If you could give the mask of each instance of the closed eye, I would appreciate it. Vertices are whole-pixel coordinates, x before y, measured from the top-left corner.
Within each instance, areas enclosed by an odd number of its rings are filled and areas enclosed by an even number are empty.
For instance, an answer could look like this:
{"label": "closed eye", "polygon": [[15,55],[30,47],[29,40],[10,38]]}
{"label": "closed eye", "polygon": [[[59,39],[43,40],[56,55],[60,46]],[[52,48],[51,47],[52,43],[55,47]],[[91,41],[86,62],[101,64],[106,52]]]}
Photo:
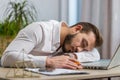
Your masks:
{"label": "closed eye", "polygon": [[83,51],[87,51],[89,50],[83,49]]}

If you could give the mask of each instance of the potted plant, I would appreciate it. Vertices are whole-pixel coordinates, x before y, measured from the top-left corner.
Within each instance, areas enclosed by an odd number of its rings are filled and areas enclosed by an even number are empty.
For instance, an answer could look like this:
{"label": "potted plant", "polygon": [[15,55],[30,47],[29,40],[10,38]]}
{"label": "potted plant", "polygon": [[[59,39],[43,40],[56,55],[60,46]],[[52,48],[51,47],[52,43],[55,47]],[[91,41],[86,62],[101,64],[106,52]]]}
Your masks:
{"label": "potted plant", "polygon": [[17,2],[13,1],[15,2],[10,1],[8,4],[8,6],[6,10],[5,11],[5,16],[7,16],[5,20],[4,21],[0,23],[0,52],[1,50],[0,54],[1,56],[1,54],[7,46],[16,35],[19,31],[19,30],[23,28],[30,23],[36,20],[36,18],[35,13],[36,15],[36,11],[34,7],[34,6],[28,3],[27,0],[26,0],[19,2]]}

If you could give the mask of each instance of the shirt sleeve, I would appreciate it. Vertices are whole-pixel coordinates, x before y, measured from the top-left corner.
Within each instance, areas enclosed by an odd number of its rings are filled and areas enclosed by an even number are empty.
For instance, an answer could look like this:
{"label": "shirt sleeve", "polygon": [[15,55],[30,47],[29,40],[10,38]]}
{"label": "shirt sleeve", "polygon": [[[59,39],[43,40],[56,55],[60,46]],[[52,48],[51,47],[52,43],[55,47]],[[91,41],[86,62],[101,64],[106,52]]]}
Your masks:
{"label": "shirt sleeve", "polygon": [[98,51],[95,47],[92,51],[86,51],[75,53],[77,57],[77,58],[80,62],[84,62],[95,61],[100,60],[100,56]]}
{"label": "shirt sleeve", "polygon": [[[4,52],[2,56],[1,61],[2,66],[7,67],[13,66],[16,62],[17,61],[23,61],[23,57],[24,59],[24,61],[31,61],[31,63],[35,65],[37,67],[45,68],[46,62],[46,57],[48,56],[35,56],[31,54],[29,54],[35,47],[37,44],[41,42],[43,37],[42,28],[41,29],[40,25],[33,23],[27,26],[27,27],[20,31],[16,37],[9,45]],[[24,67],[24,64],[21,64],[20,67]],[[29,63],[28,66],[28,67],[32,67]],[[24,51],[24,52],[22,51],[23,49]]]}

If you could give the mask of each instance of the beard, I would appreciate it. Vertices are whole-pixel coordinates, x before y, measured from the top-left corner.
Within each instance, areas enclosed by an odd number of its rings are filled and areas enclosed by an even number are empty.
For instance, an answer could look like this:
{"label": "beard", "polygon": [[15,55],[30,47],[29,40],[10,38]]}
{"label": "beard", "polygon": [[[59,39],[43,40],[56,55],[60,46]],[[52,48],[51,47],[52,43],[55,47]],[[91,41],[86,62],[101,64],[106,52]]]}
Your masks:
{"label": "beard", "polygon": [[72,41],[72,40],[75,36],[77,34],[68,34],[65,38],[64,43],[63,41],[62,49],[64,53],[69,53],[70,51],[66,49],[65,45],[66,46],[67,45],[71,45]]}

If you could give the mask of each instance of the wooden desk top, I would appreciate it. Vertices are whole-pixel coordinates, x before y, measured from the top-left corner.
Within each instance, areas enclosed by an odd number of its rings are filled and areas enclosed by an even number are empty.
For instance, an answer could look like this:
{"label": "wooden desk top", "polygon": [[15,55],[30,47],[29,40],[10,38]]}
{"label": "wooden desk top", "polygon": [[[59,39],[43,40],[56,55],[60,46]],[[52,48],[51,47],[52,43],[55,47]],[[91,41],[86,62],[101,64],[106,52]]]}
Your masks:
{"label": "wooden desk top", "polygon": [[[24,80],[68,80],[73,79],[71,80],[85,79],[101,78],[110,77],[119,77],[120,75],[120,65],[119,67],[113,68],[109,70],[92,70],[84,69],[80,71],[84,71],[90,73],[88,74],[82,74],[78,75],[80,74],[74,75],[67,75],[53,76],[47,76],[39,74],[33,73],[33,75],[36,75],[40,77],[36,78],[32,77],[34,78],[24,78]],[[7,73],[10,69],[11,68],[0,68],[0,78],[2,78],[6,79],[6,78],[7,77],[5,77]],[[23,78],[15,78],[14,79],[15,80],[23,80]],[[10,75],[13,75],[14,70],[13,72],[12,69]],[[7,78],[7,79],[14,80],[12,79],[14,78]],[[21,69],[20,71],[22,71]]]}

